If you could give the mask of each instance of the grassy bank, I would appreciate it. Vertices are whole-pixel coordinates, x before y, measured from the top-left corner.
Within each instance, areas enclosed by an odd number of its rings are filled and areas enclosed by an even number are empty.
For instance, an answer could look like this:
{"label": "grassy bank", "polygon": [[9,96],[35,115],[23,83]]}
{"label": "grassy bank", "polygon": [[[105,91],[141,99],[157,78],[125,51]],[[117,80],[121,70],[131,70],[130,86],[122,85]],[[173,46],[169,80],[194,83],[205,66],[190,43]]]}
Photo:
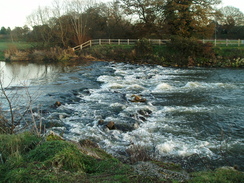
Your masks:
{"label": "grassy bank", "polygon": [[56,47],[41,49],[34,49],[31,44],[23,42],[14,43],[6,41],[0,41],[0,60],[16,61],[49,62],[67,61],[80,59],[87,60],[104,60],[109,61],[111,60],[119,62],[126,62],[140,64],[156,64],[166,66],[186,67],[190,66],[211,67],[244,67],[244,46],[227,46],[223,45],[214,47],[211,43],[203,43],[194,39],[178,38],[174,38],[176,39],[166,45],[152,45],[145,39],[140,40],[136,45],[111,45],[93,46],[87,49],[82,50],[75,53],[70,49],[64,49]]}
{"label": "grassy bank", "polygon": [[4,52],[7,50],[17,49],[20,50],[25,50],[30,48],[33,46],[29,43],[23,42],[13,42],[6,40],[0,40],[0,60],[5,60]]}
{"label": "grassy bank", "polygon": [[[171,163],[167,163],[152,161],[142,163],[126,164],[113,157],[102,150],[95,144],[88,140],[81,140],[77,143],[65,141],[55,135],[51,134],[45,137],[39,137],[33,134],[26,132],[26,133],[11,135],[0,135],[0,182],[23,183],[32,182],[39,183],[48,182],[52,183],[73,182],[122,182],[127,183],[146,182],[165,182],[170,183],[174,182],[197,183],[206,183],[204,182],[214,183],[218,182],[225,183],[240,183],[244,178],[244,173],[231,168],[222,168],[212,171],[189,173],[184,172],[179,166]],[[146,165],[149,165],[155,168],[147,169]],[[139,168],[139,164],[143,165],[141,169]],[[153,174],[158,170],[157,174]]]}
{"label": "grassy bank", "polygon": [[134,46],[122,45],[110,45],[94,46],[90,48],[77,52],[77,54],[85,59],[87,57],[93,57],[97,59],[106,60],[112,60],[120,62],[125,62],[143,64],[156,64],[166,66],[188,67],[189,66],[214,67],[244,67],[244,46],[236,47],[238,46],[219,46],[215,47],[210,43],[202,43],[193,39],[178,38],[177,40],[170,43],[166,45],[150,45],[150,43],[145,40],[143,40]]}

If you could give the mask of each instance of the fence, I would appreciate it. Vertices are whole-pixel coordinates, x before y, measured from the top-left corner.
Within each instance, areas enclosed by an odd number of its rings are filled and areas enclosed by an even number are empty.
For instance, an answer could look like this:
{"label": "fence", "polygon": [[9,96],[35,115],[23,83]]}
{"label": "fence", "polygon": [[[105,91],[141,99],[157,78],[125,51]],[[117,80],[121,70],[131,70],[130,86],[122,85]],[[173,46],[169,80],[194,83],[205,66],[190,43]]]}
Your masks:
{"label": "fence", "polygon": [[[95,40],[90,40],[77,46],[72,48],[74,51],[86,48],[86,47],[90,47],[96,45],[134,45],[140,40],[138,39],[93,39]],[[171,40],[168,39],[148,39],[149,42],[154,45],[161,45],[165,44]]]}
{"label": "fence", "polygon": [[202,41],[203,43],[210,42],[214,44],[216,47],[217,45],[224,46],[240,46],[244,45],[244,40],[239,39],[235,40],[223,39],[212,39],[214,40],[208,39],[203,39]]}
{"label": "fence", "polygon": [[[137,41],[139,41],[139,39],[94,39],[83,43],[82,44],[72,48],[74,51],[79,50],[96,45],[132,45],[136,44]],[[215,39],[204,39],[199,41],[202,41],[203,43],[210,42],[214,44],[212,45],[218,46],[216,45],[225,46],[240,46],[244,45],[244,40],[239,40],[241,39],[236,40],[232,40],[226,39],[227,40]],[[169,39],[148,39],[149,42],[154,45],[164,45],[171,40]]]}

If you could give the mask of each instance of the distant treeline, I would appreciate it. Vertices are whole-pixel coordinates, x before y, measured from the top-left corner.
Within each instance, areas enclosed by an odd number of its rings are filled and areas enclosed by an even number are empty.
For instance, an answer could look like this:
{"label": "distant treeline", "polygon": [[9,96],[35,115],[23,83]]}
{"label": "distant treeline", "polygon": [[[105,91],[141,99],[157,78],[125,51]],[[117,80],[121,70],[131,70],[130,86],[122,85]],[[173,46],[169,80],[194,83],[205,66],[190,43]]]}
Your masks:
{"label": "distant treeline", "polygon": [[1,27],[0,34],[10,37],[14,41],[24,40],[25,41],[42,43],[42,47],[51,46],[59,46],[63,48],[72,47],[90,39],[107,38],[121,38],[125,39],[130,38],[153,38],[164,39],[173,36],[178,36],[186,38],[193,38],[204,39],[208,38],[227,39],[244,39],[244,14],[237,8],[228,6],[218,9],[213,8],[221,2],[220,0],[153,0],[119,0],[108,3],[96,3],[90,0],[80,0],[60,1],[54,0],[51,7],[40,7],[27,17],[28,26],[16,27],[12,30],[9,28]]}

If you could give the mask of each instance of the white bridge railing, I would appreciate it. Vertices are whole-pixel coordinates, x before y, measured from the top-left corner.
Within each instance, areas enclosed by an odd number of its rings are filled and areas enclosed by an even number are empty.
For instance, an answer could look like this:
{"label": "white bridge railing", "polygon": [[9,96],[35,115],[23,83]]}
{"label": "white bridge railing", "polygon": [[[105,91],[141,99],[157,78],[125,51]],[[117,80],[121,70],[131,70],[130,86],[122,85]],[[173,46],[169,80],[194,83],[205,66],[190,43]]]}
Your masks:
{"label": "white bridge railing", "polygon": [[[136,44],[136,42],[140,39],[95,39],[82,43],[82,44],[72,48],[75,52],[77,50],[82,50],[82,49],[96,45],[132,45]],[[165,40],[167,39],[147,39],[154,45],[160,45],[165,44],[170,41],[169,39]]]}
{"label": "white bridge railing", "polygon": [[[92,39],[72,48],[73,50],[74,51],[79,50],[96,45],[132,45],[136,44],[137,41],[139,41],[139,39]],[[213,43],[214,46],[218,45],[231,46],[229,45],[239,46],[244,45],[244,40],[236,39],[238,40],[220,39],[203,39],[199,41],[201,41],[204,43],[209,42]],[[163,45],[170,41],[170,39],[148,39],[149,42],[154,45]]]}

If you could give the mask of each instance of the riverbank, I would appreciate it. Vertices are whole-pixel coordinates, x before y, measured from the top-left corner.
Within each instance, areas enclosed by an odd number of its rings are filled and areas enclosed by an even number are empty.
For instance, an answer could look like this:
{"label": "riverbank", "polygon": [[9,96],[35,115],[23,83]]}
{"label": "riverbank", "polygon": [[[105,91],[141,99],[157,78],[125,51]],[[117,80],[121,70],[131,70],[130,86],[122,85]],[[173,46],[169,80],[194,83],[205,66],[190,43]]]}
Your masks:
{"label": "riverbank", "polygon": [[176,38],[173,41],[164,45],[152,45],[145,39],[140,40],[135,46],[131,45],[109,45],[95,46],[79,51],[73,52],[72,49],[63,49],[56,47],[45,49],[36,49],[28,47],[28,43],[19,43],[8,47],[0,45],[0,60],[11,61],[20,61],[43,62],[47,63],[56,62],[68,62],[91,61],[108,61],[125,62],[133,64],[153,64],[165,66],[182,67],[190,67],[194,66],[201,67],[225,67],[240,68],[244,67],[244,46],[218,46],[214,47],[211,43],[202,43],[194,39]]}
{"label": "riverbank", "polygon": [[182,67],[226,67],[239,68],[244,67],[244,47],[232,46],[219,46],[215,47],[210,43],[204,43],[191,39],[178,38],[165,45],[151,45],[148,41],[143,39],[138,42],[135,46],[121,45],[111,45],[95,46],[77,52],[77,55],[82,58],[86,59],[86,57],[92,57],[96,60],[112,60],[118,62],[125,62],[133,64],[153,64],[165,66]]}
{"label": "riverbank", "polygon": [[186,172],[177,164],[162,162],[152,160],[143,161],[146,155],[143,150],[133,152],[132,156],[137,157],[137,161],[129,163],[124,163],[108,154],[99,148],[98,145],[89,140],[82,139],[78,142],[65,141],[59,136],[52,132],[41,137],[29,132],[11,135],[0,135],[0,174],[1,172],[0,182],[60,182],[58,183],[67,182],[126,182],[130,183],[143,182],[165,182],[206,183],[204,182],[239,183],[244,179],[244,173],[237,170],[231,167],[226,167],[200,172]]}

